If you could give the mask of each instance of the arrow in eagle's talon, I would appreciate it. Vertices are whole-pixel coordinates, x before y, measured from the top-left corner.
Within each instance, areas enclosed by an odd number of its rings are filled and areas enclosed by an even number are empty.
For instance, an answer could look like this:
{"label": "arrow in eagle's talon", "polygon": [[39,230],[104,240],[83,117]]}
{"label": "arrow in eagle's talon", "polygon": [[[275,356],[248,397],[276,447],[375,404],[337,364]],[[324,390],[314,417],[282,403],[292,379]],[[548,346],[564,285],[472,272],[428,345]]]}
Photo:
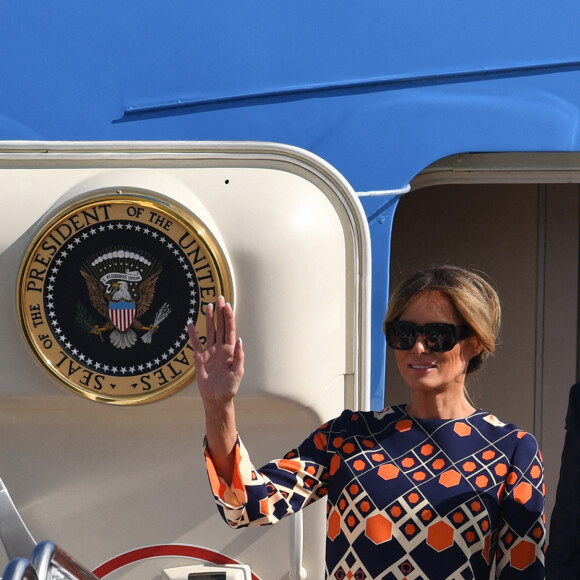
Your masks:
{"label": "arrow in eagle's talon", "polygon": [[166,303],[157,311],[153,325],[149,331],[144,335],[142,336],[142,340],[146,343],[151,343],[152,339],[153,333],[157,331],[161,322],[167,318],[171,312],[170,306]]}

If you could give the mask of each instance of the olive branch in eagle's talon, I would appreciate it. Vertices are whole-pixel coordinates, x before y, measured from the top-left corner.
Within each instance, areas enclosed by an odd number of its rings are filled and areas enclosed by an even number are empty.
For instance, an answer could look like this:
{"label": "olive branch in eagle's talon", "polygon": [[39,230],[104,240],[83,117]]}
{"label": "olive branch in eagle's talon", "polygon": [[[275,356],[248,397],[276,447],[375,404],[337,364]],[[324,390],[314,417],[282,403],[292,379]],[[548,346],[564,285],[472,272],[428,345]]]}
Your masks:
{"label": "olive branch in eagle's talon", "polygon": [[83,330],[89,334],[97,334],[102,341],[104,341],[102,334],[102,332],[107,329],[101,327],[96,323],[94,319],[90,317],[87,309],[83,303],[79,302],[77,303],[76,316],[75,318]]}

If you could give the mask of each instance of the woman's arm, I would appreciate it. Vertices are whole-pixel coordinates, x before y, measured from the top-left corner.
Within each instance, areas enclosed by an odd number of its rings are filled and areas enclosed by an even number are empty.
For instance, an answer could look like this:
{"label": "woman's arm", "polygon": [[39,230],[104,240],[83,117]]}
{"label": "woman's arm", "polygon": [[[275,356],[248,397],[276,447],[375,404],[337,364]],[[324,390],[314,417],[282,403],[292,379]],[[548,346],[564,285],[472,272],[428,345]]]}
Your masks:
{"label": "woman's arm", "polygon": [[206,444],[218,476],[231,485],[232,480],[237,432],[234,404],[234,400],[244,373],[244,355],[241,339],[236,339],[236,327],[232,306],[223,298],[219,297],[214,311],[213,305],[208,306],[206,316],[207,338],[205,346],[201,344],[194,325],[190,323],[188,330],[194,353],[197,383],[204,407],[206,422]]}
{"label": "woman's arm", "polygon": [[503,492],[499,497],[501,518],[501,525],[497,539],[496,570],[496,578],[503,580],[544,580],[545,576],[544,556],[545,540],[544,505],[544,483],[543,464],[537,441],[531,434],[521,431],[516,435],[518,439],[511,461],[510,469],[507,475]]}

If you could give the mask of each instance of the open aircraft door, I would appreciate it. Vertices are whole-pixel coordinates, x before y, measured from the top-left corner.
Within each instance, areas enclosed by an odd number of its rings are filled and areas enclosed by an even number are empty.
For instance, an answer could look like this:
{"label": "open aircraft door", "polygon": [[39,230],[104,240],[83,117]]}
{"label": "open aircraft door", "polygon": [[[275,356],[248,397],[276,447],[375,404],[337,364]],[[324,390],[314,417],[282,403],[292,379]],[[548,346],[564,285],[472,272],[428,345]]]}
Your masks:
{"label": "open aircraft door", "polygon": [[[325,524],[324,502],[309,507],[300,518],[289,518],[274,527],[233,531],[220,519],[209,490],[202,452],[204,421],[185,326],[192,319],[203,336],[205,307],[222,294],[233,303],[246,354],[246,373],[237,402],[239,429],[255,463],[259,465],[295,446],[321,423],[347,408],[369,408],[370,243],[366,218],[350,185],[327,163],[303,150],[270,143],[145,142],[83,143],[0,142],[1,347],[0,352],[0,474],[18,514],[13,528],[0,526],[6,550],[4,564],[15,557],[30,558],[30,548],[39,551],[45,575],[49,560],[63,549],[99,577],[144,579],[157,577],[246,578],[323,577]],[[17,566],[11,573],[33,576],[30,566]]]}

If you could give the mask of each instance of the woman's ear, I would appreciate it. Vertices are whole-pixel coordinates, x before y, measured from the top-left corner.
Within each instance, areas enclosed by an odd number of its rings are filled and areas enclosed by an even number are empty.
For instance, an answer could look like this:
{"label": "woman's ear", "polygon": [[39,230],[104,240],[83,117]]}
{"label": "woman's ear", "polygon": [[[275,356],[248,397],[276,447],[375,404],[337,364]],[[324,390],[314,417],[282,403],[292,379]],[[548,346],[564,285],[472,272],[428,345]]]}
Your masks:
{"label": "woman's ear", "polygon": [[483,345],[476,336],[472,336],[466,339],[465,351],[464,352],[468,360],[467,373],[471,373],[481,367],[483,363],[484,348]]}
{"label": "woman's ear", "polygon": [[483,346],[480,341],[476,336],[472,336],[467,339],[469,341],[470,353],[470,359],[480,355],[483,351]]}

